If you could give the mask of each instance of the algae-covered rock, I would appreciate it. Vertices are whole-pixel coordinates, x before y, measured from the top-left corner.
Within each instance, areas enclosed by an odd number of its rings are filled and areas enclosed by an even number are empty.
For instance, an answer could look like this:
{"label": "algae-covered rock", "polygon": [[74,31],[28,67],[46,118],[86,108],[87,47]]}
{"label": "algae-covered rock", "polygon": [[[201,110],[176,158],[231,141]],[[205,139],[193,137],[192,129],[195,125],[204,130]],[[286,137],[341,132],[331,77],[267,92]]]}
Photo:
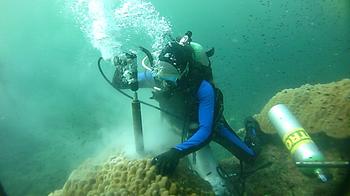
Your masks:
{"label": "algae-covered rock", "polygon": [[[271,107],[277,104],[285,104],[299,120],[302,125],[307,131],[319,149],[323,154],[326,161],[350,161],[350,155],[350,80],[346,79],[328,84],[304,85],[299,88],[283,90],[270,99],[259,114],[255,116],[258,120],[264,132],[267,133],[261,148],[262,150],[254,164],[247,164],[244,168],[244,180],[239,178],[239,163],[233,159],[228,159],[220,162],[224,169],[230,173],[235,173],[238,175],[232,175],[231,185],[236,191],[243,190],[245,195],[337,195],[346,193],[350,195],[349,182],[345,180],[349,177],[349,169],[345,168],[331,168],[327,169],[323,168],[327,174],[328,182],[324,183],[319,180],[315,175],[308,176],[303,173],[301,169],[297,167],[289,151],[287,150],[269,121],[267,114]],[[242,181],[245,182],[243,187]]]}
{"label": "algae-covered rock", "polygon": [[[262,146],[262,150],[254,164],[245,164],[243,171],[245,176],[245,184],[244,191],[245,195],[250,195],[254,196],[267,195],[275,196],[280,195],[318,195],[329,196],[338,195],[343,189],[347,189],[350,185],[345,181],[349,171],[345,168],[332,168],[327,170],[329,182],[324,183],[315,176],[306,176],[295,164],[289,152],[284,146],[277,134],[272,134],[268,136],[268,142]],[[350,140],[331,138],[322,133],[320,134],[312,135],[313,140],[318,144],[318,146],[325,156],[327,161],[350,160],[350,155],[347,150],[350,144]],[[232,177],[231,187],[237,192],[242,191],[242,187],[240,185],[239,173],[240,169],[239,164],[235,159],[232,158],[219,162],[225,170],[230,173],[237,173],[236,177]]]}
{"label": "algae-covered rock", "polygon": [[307,84],[295,89],[285,89],[273,96],[256,117],[260,123],[263,130],[268,133],[274,133],[275,130],[268,119],[267,113],[273,106],[281,103],[287,105],[288,107],[297,118],[305,129],[310,133],[324,132],[327,136],[338,138],[345,138],[350,136],[350,79],[344,79],[340,81],[327,84],[321,84],[311,85]]}

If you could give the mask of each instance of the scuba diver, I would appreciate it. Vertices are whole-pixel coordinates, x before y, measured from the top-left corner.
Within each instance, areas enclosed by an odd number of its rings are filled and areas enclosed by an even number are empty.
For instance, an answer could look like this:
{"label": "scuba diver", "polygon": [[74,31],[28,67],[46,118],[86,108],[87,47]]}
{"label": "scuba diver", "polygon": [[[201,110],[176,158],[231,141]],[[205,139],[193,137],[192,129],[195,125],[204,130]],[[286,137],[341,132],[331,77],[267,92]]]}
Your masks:
{"label": "scuba diver", "polygon": [[[208,181],[213,187],[215,193],[219,195],[223,194],[225,183],[221,178],[217,171],[218,164],[211,151],[209,145],[211,141],[218,143],[230,152],[240,160],[249,163],[253,163],[257,156],[259,149],[259,135],[261,132],[258,122],[252,117],[246,118],[245,123],[246,136],[242,141],[232,128],[228,124],[223,114],[223,94],[216,86],[213,81],[210,58],[214,53],[214,48],[206,52],[201,45],[192,41],[192,32],[188,31],[184,36],[170,41],[161,51],[157,60],[153,60],[153,57],[149,53],[142,62],[145,66],[147,60],[151,69],[138,73],[138,80],[140,88],[153,88],[153,94],[152,98],[159,102],[159,106],[168,112],[162,114],[169,122],[178,133],[182,135],[182,142],[153,158],[152,162],[156,167],[159,173],[163,175],[171,175],[176,168],[180,159],[192,153],[196,153],[196,160],[195,168],[203,179]],[[124,77],[120,70],[116,69],[113,79],[113,83],[114,87],[121,89],[131,88],[129,83],[122,79]],[[121,61],[117,59],[113,62],[118,65]]]}

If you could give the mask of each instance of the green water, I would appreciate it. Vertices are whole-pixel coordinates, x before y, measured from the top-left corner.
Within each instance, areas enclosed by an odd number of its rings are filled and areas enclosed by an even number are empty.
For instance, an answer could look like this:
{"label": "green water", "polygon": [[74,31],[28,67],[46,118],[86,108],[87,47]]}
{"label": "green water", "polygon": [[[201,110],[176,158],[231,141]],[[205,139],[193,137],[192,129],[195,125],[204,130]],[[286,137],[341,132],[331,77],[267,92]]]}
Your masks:
{"label": "green water", "polygon": [[[129,101],[114,91],[102,79],[96,67],[96,61],[101,55],[100,51],[94,48],[86,34],[80,30],[81,26],[76,21],[68,5],[75,1],[51,0],[35,0],[28,2],[16,0],[1,0],[0,5],[0,180],[10,195],[45,195],[52,191],[61,187],[71,171],[85,159],[92,156],[105,147],[118,142],[119,127],[131,127]],[[325,83],[350,77],[350,2],[346,0],[330,0],[316,1],[312,0],[280,1],[261,0],[257,1],[224,1],[195,0],[190,2],[183,0],[169,1],[151,0],[158,12],[171,23],[174,35],[180,35],[190,29],[193,33],[193,39],[207,47],[215,47],[216,53],[212,59],[215,81],[225,94],[225,112],[233,126],[238,128],[246,115],[258,113],[271,96],[281,89],[297,87],[306,83]],[[145,130],[152,129],[152,125],[146,125]],[[110,6],[117,2],[110,0]]]}

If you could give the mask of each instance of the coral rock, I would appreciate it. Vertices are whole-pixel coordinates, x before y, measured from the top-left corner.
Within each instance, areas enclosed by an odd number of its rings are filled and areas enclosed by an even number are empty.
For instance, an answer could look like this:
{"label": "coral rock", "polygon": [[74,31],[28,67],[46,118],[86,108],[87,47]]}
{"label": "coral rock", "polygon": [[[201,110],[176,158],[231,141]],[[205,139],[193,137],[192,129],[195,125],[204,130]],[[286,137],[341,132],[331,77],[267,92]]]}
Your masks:
{"label": "coral rock", "polygon": [[276,131],[269,121],[267,113],[273,106],[281,103],[286,105],[292,112],[300,122],[305,129],[310,133],[324,132],[328,136],[336,138],[346,138],[350,136],[350,79],[344,79],[337,82],[333,82],[328,84],[304,85],[298,88],[292,89],[287,89],[283,90],[270,99],[268,103],[264,107],[260,113],[256,116],[263,130],[267,133],[273,133]]}
{"label": "coral rock", "polygon": [[[209,184],[192,173],[188,172],[183,172],[180,174],[186,174],[185,176],[177,177],[181,179],[172,179],[165,176],[157,175],[155,167],[151,165],[150,160],[129,160],[121,154],[119,156],[115,156],[110,159],[101,166],[89,165],[89,161],[78,168],[79,169],[74,170],[61,190],[57,190],[49,194],[51,196],[82,195],[87,195],[91,196],[100,195],[147,195],[151,196],[168,195],[186,195],[187,191],[193,193],[196,187],[199,186],[205,191],[207,191],[200,195],[212,195],[213,193]],[[179,185],[178,182],[187,189],[178,189]],[[187,184],[183,182],[187,180]]]}

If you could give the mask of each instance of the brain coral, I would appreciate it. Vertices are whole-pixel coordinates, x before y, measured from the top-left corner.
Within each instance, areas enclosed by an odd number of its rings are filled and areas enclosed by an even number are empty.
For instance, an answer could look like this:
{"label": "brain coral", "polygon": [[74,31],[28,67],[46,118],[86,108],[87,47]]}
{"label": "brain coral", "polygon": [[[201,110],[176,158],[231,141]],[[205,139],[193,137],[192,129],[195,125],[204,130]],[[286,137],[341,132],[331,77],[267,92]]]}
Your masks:
{"label": "brain coral", "polygon": [[181,175],[170,178],[166,176],[157,175],[155,166],[151,164],[150,160],[129,160],[121,154],[118,155],[111,158],[101,165],[92,166],[87,164],[83,164],[77,169],[73,171],[62,189],[50,193],[49,196],[95,196],[103,195],[108,196],[122,196],[137,195],[156,196],[179,195],[214,195],[209,184],[205,182],[197,176],[193,175],[193,173],[184,172],[182,176]]}
{"label": "brain coral", "polygon": [[311,85],[307,84],[295,89],[287,89],[283,90],[272,97],[262,110],[256,117],[261,124],[263,130],[268,133],[273,133],[275,131],[268,119],[267,113],[273,105],[282,103],[287,105],[288,107],[297,118],[305,129],[311,133],[323,132],[332,137],[339,138],[345,138],[350,136],[350,79],[343,79],[343,80],[326,84],[321,84]]}

